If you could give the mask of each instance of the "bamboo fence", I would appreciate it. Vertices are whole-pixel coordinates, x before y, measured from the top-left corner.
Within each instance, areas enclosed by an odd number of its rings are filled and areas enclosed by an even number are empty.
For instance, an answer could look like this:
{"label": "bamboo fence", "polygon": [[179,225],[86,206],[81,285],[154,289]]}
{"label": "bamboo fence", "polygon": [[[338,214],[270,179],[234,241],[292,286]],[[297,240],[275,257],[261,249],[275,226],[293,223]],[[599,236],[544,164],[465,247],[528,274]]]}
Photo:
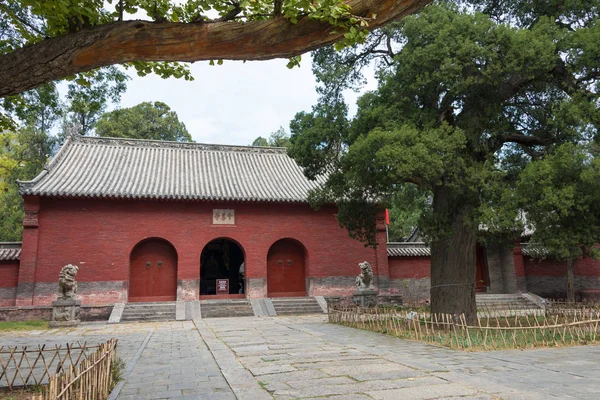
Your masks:
{"label": "bamboo fence", "polygon": [[61,372],[66,369],[71,365],[76,365],[85,360],[100,347],[97,345],[91,346],[86,343],[77,342],[72,344],[49,346],[44,345],[35,347],[28,346],[22,347],[0,346],[0,387],[7,387],[12,390],[15,387],[19,387],[45,384],[51,376]]}
{"label": "bamboo fence", "polygon": [[112,387],[112,373],[113,363],[117,360],[116,355],[117,339],[112,339],[107,342],[99,345],[97,351],[93,353],[87,358],[77,365],[72,364],[62,372],[51,377],[45,389],[43,394],[33,395],[32,400],[93,400],[106,399]]}
{"label": "bamboo fence", "polygon": [[354,307],[335,307],[330,307],[328,315],[329,322],[415,340],[466,350],[487,350],[513,348],[564,346],[594,343],[600,342],[600,310],[594,313],[546,316],[542,315],[486,316],[477,318],[477,323],[469,325],[464,315],[420,313],[381,307],[368,308]]}

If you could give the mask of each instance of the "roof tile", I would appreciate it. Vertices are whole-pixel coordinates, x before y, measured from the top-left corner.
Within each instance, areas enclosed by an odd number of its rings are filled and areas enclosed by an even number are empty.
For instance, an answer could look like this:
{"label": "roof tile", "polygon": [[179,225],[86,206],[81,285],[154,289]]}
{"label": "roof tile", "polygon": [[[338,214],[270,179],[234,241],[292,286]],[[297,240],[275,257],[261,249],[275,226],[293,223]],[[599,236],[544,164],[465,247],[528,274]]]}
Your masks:
{"label": "roof tile", "polygon": [[422,242],[391,242],[387,244],[387,251],[388,257],[430,257],[431,255],[430,247]]}
{"label": "roof tile", "polygon": [[20,260],[21,248],[21,242],[0,242],[0,261],[9,261]]}
{"label": "roof tile", "polygon": [[283,148],[217,145],[111,138],[85,137],[75,135],[70,137],[42,173],[32,181],[20,182],[21,194],[60,197],[208,200],[289,202],[307,202],[309,191],[324,183],[324,176],[312,181],[305,177],[302,170]]}

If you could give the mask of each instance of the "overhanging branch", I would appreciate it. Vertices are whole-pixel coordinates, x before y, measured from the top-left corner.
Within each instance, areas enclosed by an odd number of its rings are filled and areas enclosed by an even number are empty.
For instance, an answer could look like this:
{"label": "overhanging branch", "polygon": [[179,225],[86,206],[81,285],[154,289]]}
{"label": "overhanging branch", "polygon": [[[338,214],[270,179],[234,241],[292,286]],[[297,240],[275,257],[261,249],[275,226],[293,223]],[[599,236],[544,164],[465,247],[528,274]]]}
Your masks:
{"label": "overhanging branch", "polygon": [[[234,60],[263,60],[296,56],[334,42],[342,36],[344,32],[336,32],[330,25],[306,18],[301,19],[296,25],[281,17],[275,17],[265,21],[198,23],[187,24],[168,22],[155,23],[143,21],[119,21],[86,29],[59,37],[46,40],[0,56],[0,97],[13,95],[35,87],[43,83],[100,67],[136,61],[195,61],[219,59]],[[428,4],[431,0],[347,0],[354,15],[365,16],[376,15],[376,19],[371,21],[369,29],[375,29],[390,21],[411,14]]]}
{"label": "overhanging branch", "polygon": [[510,134],[501,135],[500,139],[502,143],[516,143],[525,146],[543,146],[548,145],[548,142],[538,137],[534,136],[523,135],[523,134],[512,133]]}

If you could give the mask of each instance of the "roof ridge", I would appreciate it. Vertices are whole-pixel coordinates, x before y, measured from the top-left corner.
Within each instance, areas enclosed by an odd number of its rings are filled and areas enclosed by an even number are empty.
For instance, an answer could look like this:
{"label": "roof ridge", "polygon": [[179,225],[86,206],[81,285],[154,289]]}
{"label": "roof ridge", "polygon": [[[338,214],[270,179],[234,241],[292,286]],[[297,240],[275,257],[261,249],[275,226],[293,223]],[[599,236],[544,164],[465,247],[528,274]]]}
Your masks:
{"label": "roof ridge", "polygon": [[4,242],[0,241],[0,248],[2,248],[2,246],[21,246],[22,244],[22,242]]}
{"label": "roof ridge", "polygon": [[183,142],[128,138],[98,137],[90,136],[72,135],[72,143],[79,143],[101,144],[140,147],[167,148],[178,148],[199,150],[229,152],[263,153],[268,154],[286,154],[287,149],[284,147],[258,146],[229,145],[227,144],[211,144],[191,142]]}

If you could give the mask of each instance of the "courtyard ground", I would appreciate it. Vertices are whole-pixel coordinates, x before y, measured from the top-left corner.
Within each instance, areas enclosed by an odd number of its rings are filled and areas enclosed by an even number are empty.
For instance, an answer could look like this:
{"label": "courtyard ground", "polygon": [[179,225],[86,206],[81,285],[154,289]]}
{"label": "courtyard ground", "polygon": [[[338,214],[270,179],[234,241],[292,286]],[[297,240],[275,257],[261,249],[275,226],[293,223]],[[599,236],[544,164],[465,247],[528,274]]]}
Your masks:
{"label": "courtyard ground", "polygon": [[119,339],[119,355],[125,362],[125,378],[113,393],[112,399],[246,399],[250,400],[273,399],[430,399],[460,397],[474,399],[597,399],[600,395],[600,346],[466,353],[329,324],[324,315],[269,318],[242,317],[178,322],[110,325],[94,324],[67,330],[60,330],[0,333],[0,342],[4,345],[28,345],[64,343],[80,340],[95,343],[114,337]]}

